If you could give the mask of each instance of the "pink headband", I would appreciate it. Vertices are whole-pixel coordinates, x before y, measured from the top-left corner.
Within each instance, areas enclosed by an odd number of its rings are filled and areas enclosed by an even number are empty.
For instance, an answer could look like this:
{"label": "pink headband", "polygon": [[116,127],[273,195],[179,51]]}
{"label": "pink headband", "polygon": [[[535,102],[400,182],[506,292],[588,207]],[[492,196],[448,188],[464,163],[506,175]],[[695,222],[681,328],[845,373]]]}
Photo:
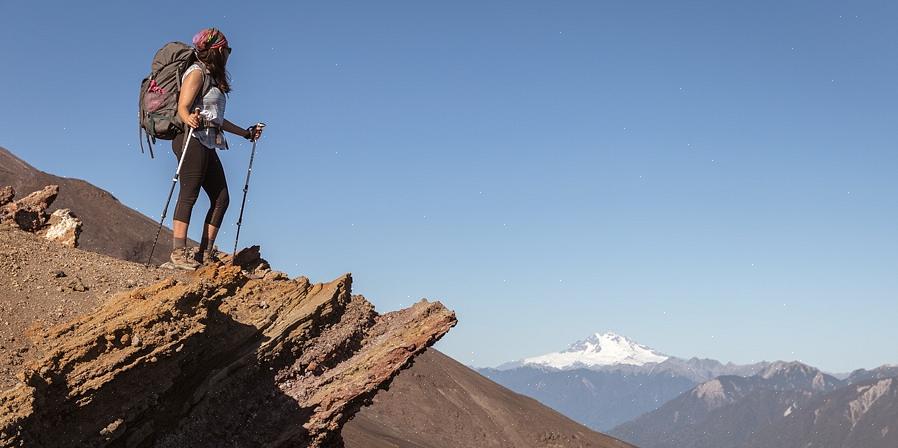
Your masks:
{"label": "pink headband", "polygon": [[227,39],[221,31],[215,28],[208,28],[200,31],[193,37],[192,42],[195,48],[199,51],[209,49],[227,47],[228,43]]}

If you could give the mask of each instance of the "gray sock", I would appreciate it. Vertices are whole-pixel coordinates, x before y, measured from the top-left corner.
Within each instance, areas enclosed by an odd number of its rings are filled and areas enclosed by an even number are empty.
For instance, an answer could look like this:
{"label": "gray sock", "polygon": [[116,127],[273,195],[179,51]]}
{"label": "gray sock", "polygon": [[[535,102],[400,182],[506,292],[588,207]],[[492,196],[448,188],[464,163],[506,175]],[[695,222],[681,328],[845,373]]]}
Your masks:
{"label": "gray sock", "polygon": [[173,250],[182,249],[186,247],[186,237],[182,238],[173,237]]}

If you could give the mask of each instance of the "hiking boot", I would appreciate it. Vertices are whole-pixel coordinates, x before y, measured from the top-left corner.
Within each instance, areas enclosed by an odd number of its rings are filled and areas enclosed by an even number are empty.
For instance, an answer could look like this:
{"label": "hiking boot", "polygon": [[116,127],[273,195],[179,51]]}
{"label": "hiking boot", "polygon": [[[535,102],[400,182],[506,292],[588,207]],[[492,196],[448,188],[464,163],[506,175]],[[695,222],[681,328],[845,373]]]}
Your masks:
{"label": "hiking boot", "polygon": [[195,261],[189,249],[185,247],[186,248],[174,249],[172,252],[170,258],[172,264],[175,268],[185,270],[195,270],[201,265]]}
{"label": "hiking boot", "polygon": [[198,247],[187,247],[187,255],[189,259],[195,261],[200,265],[202,265],[202,254]]}
{"label": "hiking boot", "polygon": [[208,264],[217,263],[221,261],[219,254],[221,252],[214,249],[209,249],[211,250],[204,251],[202,255],[203,261],[204,264]]}
{"label": "hiking boot", "polygon": [[221,260],[220,256],[221,252],[214,248],[208,249],[204,251],[199,251],[197,247],[197,252],[193,255],[195,260],[202,265],[208,265],[217,263]]}

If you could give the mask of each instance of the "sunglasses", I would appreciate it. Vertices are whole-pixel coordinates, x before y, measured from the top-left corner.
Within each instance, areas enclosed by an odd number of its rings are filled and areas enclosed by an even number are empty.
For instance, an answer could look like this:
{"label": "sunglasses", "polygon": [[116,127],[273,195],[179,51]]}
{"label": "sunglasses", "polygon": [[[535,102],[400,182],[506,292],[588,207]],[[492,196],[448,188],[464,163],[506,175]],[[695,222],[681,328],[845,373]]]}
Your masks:
{"label": "sunglasses", "polygon": [[229,55],[230,55],[232,51],[232,48],[230,47],[224,47],[221,49]]}

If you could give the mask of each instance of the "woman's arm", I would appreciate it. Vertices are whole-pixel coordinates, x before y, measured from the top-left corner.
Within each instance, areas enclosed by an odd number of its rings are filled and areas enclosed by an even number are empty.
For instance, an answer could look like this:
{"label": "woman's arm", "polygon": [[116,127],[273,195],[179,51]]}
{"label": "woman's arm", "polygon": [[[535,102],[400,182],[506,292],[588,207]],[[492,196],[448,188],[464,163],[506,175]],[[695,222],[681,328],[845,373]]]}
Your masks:
{"label": "woman's arm", "polygon": [[188,110],[192,105],[197,95],[201,88],[203,82],[201,70],[193,70],[186,78],[182,84],[178,99],[177,114],[181,121],[192,128],[197,128],[199,125],[199,113],[195,111],[192,112]]}
{"label": "woman's arm", "polygon": [[224,118],[221,128],[225,131],[245,138],[249,138],[249,130],[240,127],[234,124],[228,120]]}
{"label": "woman's arm", "polygon": [[247,129],[243,129],[224,118],[222,126],[223,130],[253,141],[257,140],[261,137],[264,126],[264,124],[259,124],[251,126]]}

